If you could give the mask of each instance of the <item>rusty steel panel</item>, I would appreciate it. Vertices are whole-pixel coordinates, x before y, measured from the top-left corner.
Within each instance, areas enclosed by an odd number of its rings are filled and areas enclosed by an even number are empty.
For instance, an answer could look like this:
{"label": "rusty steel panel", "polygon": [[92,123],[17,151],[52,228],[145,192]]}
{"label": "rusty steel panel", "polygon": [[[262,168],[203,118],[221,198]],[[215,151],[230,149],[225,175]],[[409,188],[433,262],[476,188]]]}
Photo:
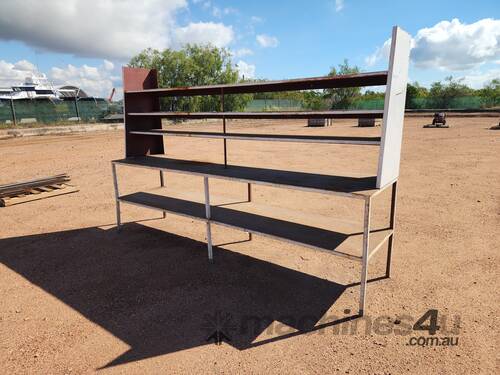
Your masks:
{"label": "rusty steel panel", "polygon": [[124,102],[125,124],[125,139],[126,157],[159,154],[164,154],[164,149],[163,138],[147,135],[130,134],[130,131],[146,130],[153,129],[161,129],[161,117],[140,118],[131,116],[129,112],[138,110],[145,111],[159,111],[160,107],[158,97],[152,96],[137,95],[131,96],[126,93],[127,90],[134,90],[153,89],[158,87],[157,76],[156,70],[124,67],[123,72]]}

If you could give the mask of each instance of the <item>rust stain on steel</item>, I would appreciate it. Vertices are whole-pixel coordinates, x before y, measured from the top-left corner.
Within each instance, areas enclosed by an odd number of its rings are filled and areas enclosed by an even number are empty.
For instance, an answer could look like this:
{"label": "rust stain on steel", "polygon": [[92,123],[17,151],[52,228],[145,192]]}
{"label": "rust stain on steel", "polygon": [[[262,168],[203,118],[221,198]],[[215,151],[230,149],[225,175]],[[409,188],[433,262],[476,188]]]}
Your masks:
{"label": "rust stain on steel", "polygon": [[[124,110],[125,116],[125,139],[126,157],[157,154],[164,154],[164,148],[163,139],[155,139],[159,137],[143,135],[130,134],[130,131],[136,131],[148,129],[161,129],[161,118],[141,118],[130,116],[129,112],[133,112],[138,110],[155,111],[159,111],[159,97],[149,96],[129,96],[126,92],[124,100],[125,106]],[[123,82],[124,90],[135,90],[152,89],[158,87],[157,71],[153,69],[131,68],[123,67]]]}
{"label": "rust stain on steel", "polygon": [[133,68],[123,67],[123,85],[124,91],[145,90],[159,87],[158,86],[157,77],[157,72],[155,69]]}

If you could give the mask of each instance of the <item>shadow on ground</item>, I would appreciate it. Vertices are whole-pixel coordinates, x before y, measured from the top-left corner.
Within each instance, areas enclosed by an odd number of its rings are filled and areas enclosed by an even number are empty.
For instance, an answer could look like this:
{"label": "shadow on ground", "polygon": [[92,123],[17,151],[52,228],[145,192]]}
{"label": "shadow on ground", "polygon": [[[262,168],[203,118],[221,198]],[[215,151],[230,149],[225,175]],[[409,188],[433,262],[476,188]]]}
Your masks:
{"label": "shadow on ground", "polygon": [[218,248],[214,249],[215,264],[207,262],[205,243],[171,234],[133,223],[125,225],[122,233],[118,234],[115,229],[104,230],[97,227],[5,239],[0,240],[0,262],[73,308],[130,346],[131,349],[109,363],[105,367],[116,365],[208,344],[207,338],[217,332],[227,336],[227,343],[240,350],[263,344],[253,343],[272,321],[279,321],[299,331],[290,335],[300,334],[315,328],[322,317],[345,290],[345,286],[237,253]]}

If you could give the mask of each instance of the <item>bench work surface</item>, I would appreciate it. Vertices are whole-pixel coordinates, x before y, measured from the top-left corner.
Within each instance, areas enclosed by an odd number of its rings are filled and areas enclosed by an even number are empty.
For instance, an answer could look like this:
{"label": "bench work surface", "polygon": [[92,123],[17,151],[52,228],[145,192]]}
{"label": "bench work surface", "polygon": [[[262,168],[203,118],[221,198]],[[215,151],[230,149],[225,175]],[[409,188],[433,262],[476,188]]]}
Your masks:
{"label": "bench work surface", "polygon": [[199,175],[218,178],[236,180],[258,184],[278,186],[306,190],[315,190],[334,194],[347,195],[362,198],[373,195],[381,190],[376,188],[376,176],[355,177],[326,175],[306,172],[300,172],[242,166],[229,165],[226,167],[222,164],[183,160],[151,156],[142,156],[140,157],[131,157],[113,161],[114,163],[132,166],[170,171],[181,173]]}

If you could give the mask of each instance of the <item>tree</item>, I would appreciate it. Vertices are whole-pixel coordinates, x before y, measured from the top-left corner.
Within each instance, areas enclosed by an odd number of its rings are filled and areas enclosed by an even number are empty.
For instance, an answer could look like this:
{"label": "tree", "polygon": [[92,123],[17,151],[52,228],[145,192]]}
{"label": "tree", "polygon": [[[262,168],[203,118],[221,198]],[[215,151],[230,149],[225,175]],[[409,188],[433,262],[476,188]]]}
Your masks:
{"label": "tree", "polygon": [[429,92],[429,97],[432,99],[434,108],[449,108],[453,105],[453,100],[460,97],[469,96],[473,94],[474,90],[465,85],[461,83],[463,80],[456,80],[451,76],[445,77],[445,82],[444,84],[439,81],[432,83]]}
{"label": "tree", "polygon": [[500,106],[500,79],[493,79],[480,90],[479,91],[481,98],[482,103],[484,107],[493,107]]}
{"label": "tree", "polygon": [[[350,87],[348,88],[339,88],[329,89],[325,90],[325,96],[329,97],[331,101],[331,109],[346,109],[350,107],[354,102],[361,94],[361,87]],[[344,75],[351,74],[356,74],[360,72],[360,69],[356,66],[349,66],[348,60],[345,58],[343,63],[338,65],[338,69],[334,67],[332,67],[328,76]]]}
{"label": "tree", "polygon": [[324,109],[325,105],[325,99],[324,94],[318,91],[314,90],[312,91],[306,91],[302,92],[302,95],[303,107],[310,110],[319,110]]}
{"label": "tree", "polygon": [[417,81],[413,84],[409,83],[407,85],[406,97],[406,101],[405,108],[414,108],[418,107],[417,102],[416,104],[415,99],[424,98],[428,96],[428,91],[426,88],[419,85]]}
{"label": "tree", "polygon": [[[129,66],[153,69],[157,69],[160,87],[174,87],[193,86],[235,83],[239,81],[238,70],[232,65],[231,56],[227,50],[209,45],[204,46],[196,45],[188,45],[179,51],[167,49],[161,51],[149,48],[130,59]],[[162,98],[162,105],[170,110],[189,111],[213,111],[220,110],[220,96],[194,96],[196,97]],[[252,95],[225,95],[225,111],[242,110],[251,99]]]}

